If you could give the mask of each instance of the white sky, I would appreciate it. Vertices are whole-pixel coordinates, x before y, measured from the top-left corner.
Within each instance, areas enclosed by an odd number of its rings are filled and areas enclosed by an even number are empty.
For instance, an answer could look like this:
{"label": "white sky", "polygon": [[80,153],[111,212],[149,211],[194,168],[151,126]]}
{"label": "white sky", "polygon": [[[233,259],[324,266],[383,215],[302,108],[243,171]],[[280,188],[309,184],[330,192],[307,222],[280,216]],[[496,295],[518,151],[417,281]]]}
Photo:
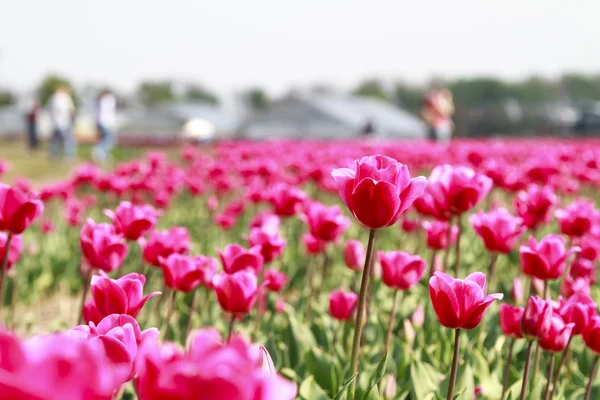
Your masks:
{"label": "white sky", "polygon": [[600,72],[600,0],[385,0],[99,0],[0,0],[0,85],[22,90],[33,89],[45,73],[58,72],[72,78],[78,84],[89,82],[113,84],[123,90],[132,90],[143,78],[171,78],[198,81],[223,94],[256,84],[278,93],[289,87],[327,81],[337,87],[350,87],[362,78],[375,76],[387,79],[401,78],[410,82],[422,82],[433,75],[447,77],[487,74],[508,78],[519,78],[535,73],[553,77],[564,71]]}

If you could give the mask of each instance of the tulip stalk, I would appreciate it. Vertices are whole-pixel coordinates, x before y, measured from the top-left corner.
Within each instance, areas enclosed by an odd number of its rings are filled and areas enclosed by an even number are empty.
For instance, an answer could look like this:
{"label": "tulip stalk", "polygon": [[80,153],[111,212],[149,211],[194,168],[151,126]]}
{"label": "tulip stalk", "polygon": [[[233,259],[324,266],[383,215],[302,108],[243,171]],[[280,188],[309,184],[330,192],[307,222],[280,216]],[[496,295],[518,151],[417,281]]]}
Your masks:
{"label": "tulip stalk", "polygon": [[192,300],[189,310],[189,314],[186,328],[185,337],[186,341],[188,336],[191,330],[192,324],[192,314],[194,313],[197,306],[197,301],[199,288],[193,291]]}
{"label": "tulip stalk", "polygon": [[81,301],[80,311],[78,316],[77,323],[78,325],[82,323],[84,319],[83,310],[84,310],[85,300],[87,296],[90,287],[90,283],[92,274],[92,269],[93,268],[89,267],[85,278]]}
{"label": "tulip stalk", "polygon": [[[371,272],[372,259],[374,247],[375,235],[376,229],[370,228],[369,235],[368,244],[362,276],[359,297],[356,320],[352,346],[350,372],[348,376],[355,376],[358,372],[359,350],[364,319],[366,298]],[[356,379],[354,379],[350,385],[348,391],[348,400],[354,400],[356,388]]]}
{"label": "tulip stalk", "polygon": [[452,247],[450,243],[451,243],[452,235],[452,219],[451,217],[448,221],[448,229],[447,234],[446,251],[444,257],[444,261],[443,266],[444,272],[450,271],[449,270],[449,265],[450,255]]}
{"label": "tulip stalk", "polygon": [[[458,279],[459,274],[460,260],[460,242],[462,234],[462,223],[460,215],[458,218],[457,216],[458,233],[455,246],[455,275]],[[451,229],[448,230],[451,231]]]}
{"label": "tulip stalk", "polygon": [[548,367],[548,372],[546,388],[545,389],[544,400],[548,400],[550,395],[550,390],[551,382],[553,381],[553,377],[555,358],[555,354],[553,351],[551,354]]}
{"label": "tulip stalk", "polygon": [[[536,345],[534,360],[534,366],[532,376],[532,381],[535,381],[536,378],[539,370],[540,358],[540,350],[539,341]],[[546,299],[548,298],[549,284],[548,280],[544,280],[543,298]]]}
{"label": "tulip stalk", "polygon": [[447,400],[453,400],[454,396],[454,392],[458,367],[459,356],[460,344],[460,329],[455,329],[455,333],[454,350],[453,357],[452,366],[449,384],[447,396]]}
{"label": "tulip stalk", "polygon": [[10,248],[10,244],[12,237],[12,233],[9,232],[6,239],[5,248],[5,253],[2,262],[0,274],[0,311],[2,310],[4,302],[4,290],[7,271],[7,265],[9,256]]}
{"label": "tulip stalk", "polygon": [[[435,271],[435,263],[437,255],[437,250],[433,250],[432,253],[432,255],[430,263],[430,270],[429,277],[431,278],[433,275]],[[417,254],[416,252],[415,254]]]}
{"label": "tulip stalk", "polygon": [[175,298],[176,292],[175,290],[172,290],[170,295],[169,302],[168,311],[165,320],[165,334],[164,339],[167,340],[169,335],[170,329],[170,324],[172,316],[174,309]]}
{"label": "tulip stalk", "polygon": [[232,313],[231,316],[231,318],[228,330],[227,341],[225,342],[229,343],[233,334],[234,330],[235,320],[236,322],[237,315],[236,313]]}
{"label": "tulip stalk", "polygon": [[556,370],[553,381],[553,385],[550,397],[550,399],[553,399],[556,391],[557,390],[558,382],[562,368],[565,364],[566,356],[569,351],[570,346],[573,336],[574,335],[571,335],[563,352],[560,359],[557,367]]}
{"label": "tulip stalk", "polygon": [[509,379],[510,368],[512,361],[513,350],[515,342],[515,339],[512,339],[510,344],[509,347],[507,359],[503,375],[503,386],[502,391],[501,400],[504,400],[508,387]]}
{"label": "tulip stalk", "polygon": [[596,356],[593,362],[592,369],[590,373],[589,382],[588,382],[585,395],[584,400],[590,400],[591,392],[593,383],[596,373],[598,365],[600,359],[600,355],[596,355]]}
{"label": "tulip stalk", "polygon": [[391,308],[390,317],[387,329],[384,349],[383,354],[387,354],[390,346],[395,318],[397,307],[397,303],[400,302],[401,304],[403,297],[403,292],[399,294],[400,290],[395,290],[394,292],[392,310]]}
{"label": "tulip stalk", "polygon": [[529,341],[527,352],[526,360],[523,377],[520,398],[520,400],[524,400],[526,399],[527,389],[529,374],[530,365],[532,353],[534,341]]}
{"label": "tulip stalk", "polygon": [[494,280],[493,281],[495,271],[495,267],[497,262],[498,257],[498,253],[493,252],[495,253],[491,253],[490,264],[489,263],[488,274],[489,279],[488,277],[490,291],[493,286]]}

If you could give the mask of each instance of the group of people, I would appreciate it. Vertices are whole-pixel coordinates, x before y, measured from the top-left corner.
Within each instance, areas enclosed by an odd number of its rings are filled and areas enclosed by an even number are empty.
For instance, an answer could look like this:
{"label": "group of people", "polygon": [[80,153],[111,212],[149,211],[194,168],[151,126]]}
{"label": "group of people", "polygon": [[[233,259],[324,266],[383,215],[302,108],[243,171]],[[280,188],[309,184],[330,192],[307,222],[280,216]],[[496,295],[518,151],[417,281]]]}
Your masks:
{"label": "group of people", "polygon": [[[52,158],[66,158],[71,159],[75,158],[77,149],[77,141],[73,131],[76,114],[76,108],[69,87],[62,85],[57,87],[47,102],[47,109],[49,113],[51,122],[51,135],[49,143],[49,153]],[[99,92],[94,102],[94,116],[96,128],[97,143],[92,152],[93,159],[100,164],[106,163],[115,142],[116,117],[117,103],[116,98],[107,88]],[[39,146],[39,119],[42,106],[36,98],[27,112],[27,140],[30,150],[36,150]]]}

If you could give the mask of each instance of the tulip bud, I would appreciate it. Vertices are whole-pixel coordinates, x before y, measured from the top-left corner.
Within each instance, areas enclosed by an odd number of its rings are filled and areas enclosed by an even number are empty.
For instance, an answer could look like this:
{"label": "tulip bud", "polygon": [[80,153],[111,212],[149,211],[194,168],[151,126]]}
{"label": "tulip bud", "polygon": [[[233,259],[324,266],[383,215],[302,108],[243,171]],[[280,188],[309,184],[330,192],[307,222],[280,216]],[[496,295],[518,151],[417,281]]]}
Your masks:
{"label": "tulip bud", "polygon": [[347,267],[353,270],[357,271],[362,269],[364,265],[365,257],[365,251],[362,243],[356,240],[348,240],[344,249],[344,260]]}
{"label": "tulip bud", "polygon": [[415,309],[412,315],[411,320],[413,326],[417,328],[419,328],[423,326],[424,325],[424,321],[425,313],[423,306],[419,305],[415,308]]}
{"label": "tulip bud", "polygon": [[513,285],[511,291],[511,296],[514,302],[518,304],[522,302],[524,298],[524,290],[522,284],[522,283],[519,277],[515,277],[513,280]]}
{"label": "tulip bud", "polygon": [[356,293],[350,292],[347,293],[340,290],[335,290],[331,292],[329,299],[329,312],[334,318],[342,321],[346,321],[350,319],[358,303],[358,296]]}
{"label": "tulip bud", "polygon": [[385,400],[391,400],[395,398],[397,393],[397,386],[395,378],[392,374],[388,374],[383,377],[382,386],[381,384],[382,390],[382,395]]}
{"label": "tulip bud", "polygon": [[262,369],[265,372],[269,375],[273,375],[272,376],[277,374],[273,361],[269,353],[265,347],[261,345],[259,348],[260,349],[261,357],[259,361],[259,365]]}
{"label": "tulip bud", "polygon": [[414,328],[410,321],[411,320],[406,319],[404,320],[403,321],[403,329],[404,335],[409,346],[410,347],[412,347],[416,337],[416,333]]}

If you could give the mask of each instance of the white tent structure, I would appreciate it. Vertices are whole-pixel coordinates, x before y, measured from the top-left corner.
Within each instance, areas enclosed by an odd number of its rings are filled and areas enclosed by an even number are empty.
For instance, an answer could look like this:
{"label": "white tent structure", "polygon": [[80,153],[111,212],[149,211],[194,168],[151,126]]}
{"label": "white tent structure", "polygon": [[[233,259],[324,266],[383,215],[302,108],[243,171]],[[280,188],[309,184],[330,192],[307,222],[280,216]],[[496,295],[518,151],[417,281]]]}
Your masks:
{"label": "white tent structure", "polygon": [[387,102],[370,98],[342,95],[308,94],[301,94],[288,97],[272,104],[269,110],[250,117],[239,127],[238,137],[250,139],[283,138],[307,138],[340,139],[358,137],[365,126],[369,122],[373,123],[374,131],[373,136],[379,138],[426,138],[427,129],[424,123],[414,115]]}

